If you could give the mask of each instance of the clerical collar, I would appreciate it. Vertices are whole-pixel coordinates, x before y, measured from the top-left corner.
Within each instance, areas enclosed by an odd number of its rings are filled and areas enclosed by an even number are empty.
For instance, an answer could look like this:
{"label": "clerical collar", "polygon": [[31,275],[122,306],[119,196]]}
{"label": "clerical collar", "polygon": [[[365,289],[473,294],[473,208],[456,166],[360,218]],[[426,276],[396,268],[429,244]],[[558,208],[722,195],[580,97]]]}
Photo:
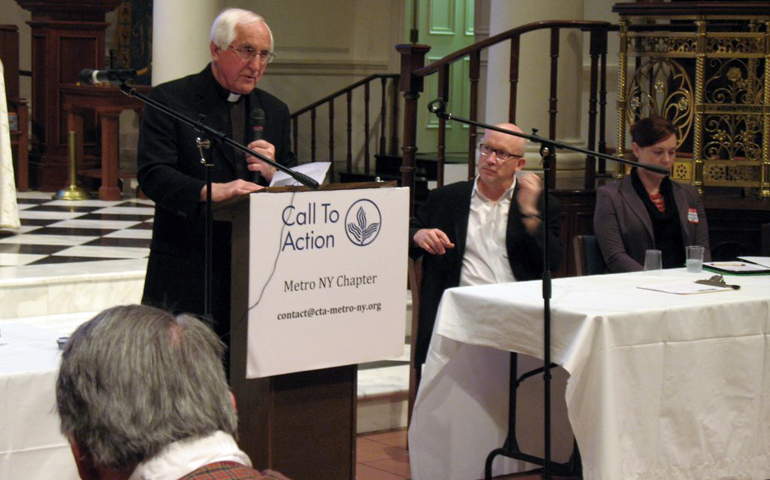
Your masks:
{"label": "clerical collar", "polygon": [[229,91],[220,84],[216,79],[213,73],[211,64],[209,64],[207,68],[208,68],[211,78],[218,95],[221,99],[225,99],[231,103],[237,103],[243,95],[239,94],[236,94]]}

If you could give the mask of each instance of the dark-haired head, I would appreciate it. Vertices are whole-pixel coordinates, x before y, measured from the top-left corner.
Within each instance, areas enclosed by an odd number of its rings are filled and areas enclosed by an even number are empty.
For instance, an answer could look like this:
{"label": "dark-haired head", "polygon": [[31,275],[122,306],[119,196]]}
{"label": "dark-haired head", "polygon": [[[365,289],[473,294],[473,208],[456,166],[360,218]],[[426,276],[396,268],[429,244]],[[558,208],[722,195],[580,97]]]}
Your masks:
{"label": "dark-haired head", "polygon": [[662,117],[654,115],[640,120],[631,126],[631,133],[632,141],[640,147],[645,147],[653,145],[668,138],[672,135],[676,135],[677,131],[676,128],[672,122]]}

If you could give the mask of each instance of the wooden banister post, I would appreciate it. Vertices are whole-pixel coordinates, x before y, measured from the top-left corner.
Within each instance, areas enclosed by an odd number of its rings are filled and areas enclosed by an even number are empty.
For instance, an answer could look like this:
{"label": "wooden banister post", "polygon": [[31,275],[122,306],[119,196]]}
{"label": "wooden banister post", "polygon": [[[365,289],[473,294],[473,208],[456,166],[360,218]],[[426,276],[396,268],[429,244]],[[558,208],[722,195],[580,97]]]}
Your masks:
{"label": "wooden banister post", "polygon": [[405,102],[404,113],[403,145],[402,149],[403,157],[401,169],[402,175],[402,186],[410,187],[410,218],[413,214],[414,202],[415,168],[417,116],[417,103],[424,86],[423,76],[413,75],[414,71],[423,67],[425,63],[425,56],[430,50],[430,46],[417,44],[396,45],[397,50],[401,56],[400,83],[399,89],[403,92]]}
{"label": "wooden banister post", "polygon": [[[590,34],[590,81],[588,119],[588,143],[587,148],[594,151],[596,147],[596,131],[597,119],[599,60],[601,46],[600,44],[601,38],[599,30],[591,29]],[[592,191],[595,187],[596,157],[588,156],[585,160],[584,189]]]}

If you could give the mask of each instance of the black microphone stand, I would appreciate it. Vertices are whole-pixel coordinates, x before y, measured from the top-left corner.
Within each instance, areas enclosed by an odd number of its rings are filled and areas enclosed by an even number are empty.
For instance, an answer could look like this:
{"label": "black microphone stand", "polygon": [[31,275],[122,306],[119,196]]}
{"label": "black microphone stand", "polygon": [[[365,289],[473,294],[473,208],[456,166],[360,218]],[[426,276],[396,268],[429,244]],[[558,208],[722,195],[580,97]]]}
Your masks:
{"label": "black microphone stand", "polygon": [[205,252],[204,277],[204,316],[208,317],[212,315],[213,279],[213,224],[212,201],[212,173],[214,164],[208,160],[204,154],[204,149],[209,150],[211,145],[210,140],[197,137],[196,144],[200,153],[200,162],[205,167],[206,179],[205,223],[204,230],[205,239],[204,248]]}
{"label": "black microphone stand", "polygon": [[667,175],[669,171],[661,167],[643,164],[601,153],[572,146],[536,135],[538,129],[533,129],[533,135],[513,131],[459,117],[446,112],[446,101],[440,98],[427,104],[429,111],[440,118],[520,137],[539,144],[545,178],[543,182],[543,207],[542,218],[544,253],[543,260],[542,290],[544,307],[543,320],[544,365],[542,369],[544,378],[544,459],[521,452],[516,439],[515,426],[516,402],[516,389],[521,380],[539,371],[531,372],[520,380],[516,379],[517,353],[511,352],[510,376],[512,389],[510,394],[508,432],[503,447],[490,452],[485,462],[485,480],[491,480],[493,459],[499,455],[544,466],[542,479],[551,480],[551,469],[568,474],[578,460],[573,457],[568,464],[559,464],[551,461],[551,368],[556,365],[551,363],[551,316],[550,303],[552,284],[549,256],[549,189],[547,179],[555,158],[555,149],[569,150],[634,166]]}
{"label": "black microphone stand", "polygon": [[[255,151],[251,150],[230,138],[225,134],[203,124],[202,119],[193,120],[169,107],[142,94],[122,80],[119,86],[120,90],[129,97],[136,98],[148,105],[190,126],[200,133],[209,137],[220,143],[228,145],[245,154],[254,156],[271,166],[286,173],[303,185],[316,190],[320,186],[315,180],[280,164]],[[212,238],[213,226],[212,201],[212,181],[211,174],[214,164],[206,160],[202,150],[210,148],[210,141],[197,138],[196,142],[201,154],[201,162],[206,170],[206,186],[207,190],[205,212],[205,263],[204,286],[204,315],[210,316],[212,312],[211,301],[213,288],[212,281],[212,252],[213,242]]]}

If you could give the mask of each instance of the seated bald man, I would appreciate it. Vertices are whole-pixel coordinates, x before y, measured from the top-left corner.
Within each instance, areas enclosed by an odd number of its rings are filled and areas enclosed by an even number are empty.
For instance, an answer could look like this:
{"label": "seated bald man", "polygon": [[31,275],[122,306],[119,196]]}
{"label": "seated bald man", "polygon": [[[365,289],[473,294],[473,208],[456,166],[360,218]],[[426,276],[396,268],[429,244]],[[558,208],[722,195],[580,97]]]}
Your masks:
{"label": "seated bald man", "polygon": [[69,339],[64,349],[56,387],[57,406],[63,433],[69,441],[82,480],[139,480],[266,479],[289,480],[276,472],[266,471],[261,474],[252,468],[248,457],[236,445],[237,421],[234,401],[227,384],[221,359],[225,347],[213,331],[198,319],[184,315],[177,316],[149,306],[131,305],[107,309],[79,327]]}
{"label": "seated bald man", "polygon": [[[541,181],[536,174],[524,172],[526,139],[488,129],[479,145],[478,174],[475,179],[456,183],[433,190],[425,204],[418,210],[410,229],[413,257],[422,256],[422,283],[420,295],[418,334],[415,343],[415,364],[419,365],[425,362],[440,300],[445,289],[460,286],[476,285],[538,279],[542,276],[544,247],[543,228],[547,228],[551,269],[556,270],[562,261],[562,248],[559,242],[560,205],[553,197],[549,197],[549,224],[544,227],[542,219],[543,203]],[[514,124],[504,123],[496,127],[521,132]]]}

